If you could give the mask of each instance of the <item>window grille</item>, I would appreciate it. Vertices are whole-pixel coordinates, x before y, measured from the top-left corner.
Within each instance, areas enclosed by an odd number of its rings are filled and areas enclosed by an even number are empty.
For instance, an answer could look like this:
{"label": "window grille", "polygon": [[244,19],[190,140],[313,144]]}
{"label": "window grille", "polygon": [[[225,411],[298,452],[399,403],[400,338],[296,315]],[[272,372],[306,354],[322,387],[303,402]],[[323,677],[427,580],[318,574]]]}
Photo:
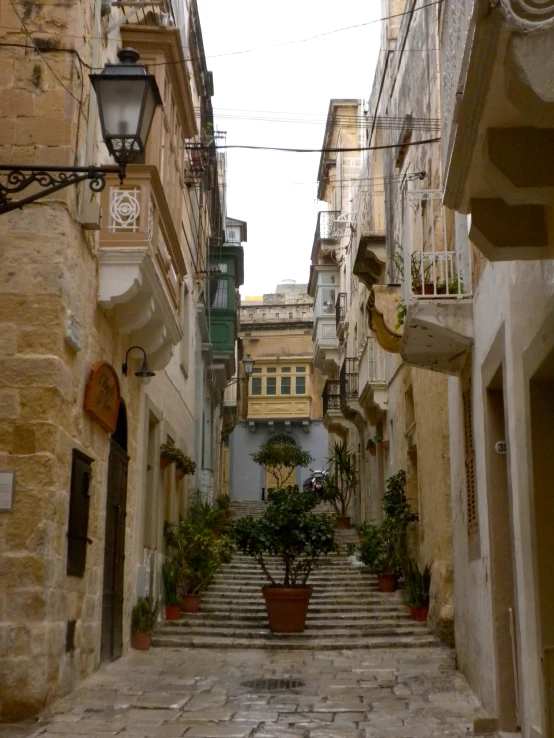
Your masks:
{"label": "window grille", "polygon": [[87,545],[92,542],[88,535],[89,506],[90,498],[89,490],[91,475],[91,467],[93,460],[74,448],[72,461],[68,533],[67,574],[72,576],[83,577],[85,572]]}

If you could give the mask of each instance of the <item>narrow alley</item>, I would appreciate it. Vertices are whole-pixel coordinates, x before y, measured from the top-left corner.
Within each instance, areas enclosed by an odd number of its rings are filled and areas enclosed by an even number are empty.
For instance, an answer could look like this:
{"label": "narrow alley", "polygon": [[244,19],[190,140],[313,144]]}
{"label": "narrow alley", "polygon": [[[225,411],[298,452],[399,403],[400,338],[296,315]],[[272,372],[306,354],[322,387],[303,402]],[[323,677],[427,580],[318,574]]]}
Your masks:
{"label": "narrow alley", "polygon": [[87,679],[71,694],[54,704],[36,723],[0,727],[0,738],[58,738],[77,735],[92,738],[111,735],[155,738],[368,738],[462,738],[488,726],[463,676],[455,670],[455,652],[442,646],[433,648],[336,651],[292,651],[185,649],[154,649],[144,653],[133,651]]}

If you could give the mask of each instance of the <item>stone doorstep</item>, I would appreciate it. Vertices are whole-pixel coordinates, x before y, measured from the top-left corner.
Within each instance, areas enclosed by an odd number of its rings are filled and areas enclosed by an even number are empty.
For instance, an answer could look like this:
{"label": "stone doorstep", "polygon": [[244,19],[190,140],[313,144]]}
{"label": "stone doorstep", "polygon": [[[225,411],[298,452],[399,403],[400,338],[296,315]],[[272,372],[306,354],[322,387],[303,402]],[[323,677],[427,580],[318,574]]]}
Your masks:
{"label": "stone doorstep", "polygon": [[441,648],[442,644],[433,636],[420,636],[389,638],[388,637],[341,640],[312,639],[303,641],[281,640],[276,636],[266,640],[240,639],[236,638],[230,639],[201,636],[185,637],[166,637],[161,634],[153,636],[152,647],[177,648],[232,649],[243,649],[280,650],[322,650],[333,651],[337,650],[384,649]]}

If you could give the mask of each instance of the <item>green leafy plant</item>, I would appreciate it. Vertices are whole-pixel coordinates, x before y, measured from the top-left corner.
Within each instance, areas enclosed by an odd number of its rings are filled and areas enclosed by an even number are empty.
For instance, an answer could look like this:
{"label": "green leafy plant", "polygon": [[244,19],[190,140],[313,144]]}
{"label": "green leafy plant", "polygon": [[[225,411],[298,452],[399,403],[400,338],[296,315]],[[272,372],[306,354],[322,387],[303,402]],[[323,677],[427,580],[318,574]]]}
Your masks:
{"label": "green leafy plant", "polygon": [[179,573],[175,564],[170,558],[162,564],[162,577],[164,593],[164,604],[171,606],[175,606],[179,605],[178,589]]}
{"label": "green leafy plant", "polygon": [[406,498],[406,474],[403,469],[386,480],[386,490],[383,500],[383,522],[379,525],[367,522],[357,527],[360,543],[351,547],[349,553],[358,555],[363,563],[375,573],[380,574],[390,574],[397,573],[403,569],[405,563],[408,559],[407,550],[407,529],[410,524],[419,518],[411,509]]}
{"label": "green leafy plant", "polygon": [[251,455],[255,463],[263,467],[276,481],[276,490],[282,489],[284,483],[296,467],[301,467],[306,468],[314,460],[310,453],[295,445],[287,445],[273,444],[269,442],[261,446],[259,450]]}
{"label": "green leafy plant", "polygon": [[411,559],[407,559],[404,563],[404,571],[405,587],[407,591],[407,604],[413,607],[425,607],[429,606],[431,577],[431,570],[428,564],[422,572],[418,565]]}
{"label": "green leafy plant", "polygon": [[382,442],[382,438],[377,434],[368,440],[366,444],[366,450],[368,450],[376,448],[378,444]]}
{"label": "green leafy plant", "polygon": [[151,635],[155,628],[158,617],[160,604],[158,599],[154,600],[150,595],[143,597],[139,597],[132,610],[132,632],[143,633]]}
{"label": "green leafy plant", "polygon": [[397,318],[394,328],[398,329],[404,324],[407,313],[407,307],[405,303],[399,302],[397,306],[396,313],[396,318]]}
{"label": "green leafy plant", "polygon": [[190,505],[187,517],[189,520],[193,521],[200,527],[204,527],[212,533],[218,535],[223,535],[229,532],[231,525],[229,509],[227,503],[219,503],[216,501],[213,505],[198,498],[195,502]]}
{"label": "green leafy plant", "polygon": [[[245,555],[249,555],[258,562],[273,587],[305,587],[311,573],[318,567],[321,557],[336,550],[334,525],[328,515],[313,512],[314,507],[318,504],[319,498],[311,492],[301,491],[296,487],[286,491],[273,491],[261,518],[255,519],[250,516],[242,518],[235,522],[234,535],[237,546]],[[281,577],[269,568],[268,557],[278,557],[283,565]]]}
{"label": "green leafy plant", "polygon": [[184,470],[186,475],[193,475],[196,469],[196,463],[182,451],[173,445],[168,443],[160,445],[160,453],[161,457],[169,458],[179,468]]}
{"label": "green leafy plant", "polygon": [[347,516],[350,502],[358,487],[358,473],[355,453],[349,452],[346,441],[336,442],[335,440],[331,456],[327,460],[329,464],[329,473],[325,479],[321,496],[323,500],[329,502],[333,507],[337,515],[343,517]]}
{"label": "green leafy plant", "polygon": [[225,539],[217,540],[213,536],[212,531],[193,517],[188,517],[175,524],[166,523],[164,532],[168,551],[177,571],[177,582],[178,592],[184,594],[197,594],[211,582],[215,574],[228,555],[229,542]]}

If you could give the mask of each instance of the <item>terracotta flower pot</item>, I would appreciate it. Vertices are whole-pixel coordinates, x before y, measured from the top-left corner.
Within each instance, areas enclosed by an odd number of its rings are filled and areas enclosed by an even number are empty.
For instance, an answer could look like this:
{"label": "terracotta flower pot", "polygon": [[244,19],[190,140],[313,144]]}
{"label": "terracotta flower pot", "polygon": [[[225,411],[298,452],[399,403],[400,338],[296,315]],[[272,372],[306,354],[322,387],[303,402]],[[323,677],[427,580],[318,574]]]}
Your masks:
{"label": "terracotta flower pot", "polygon": [[172,459],[168,456],[162,456],[164,455],[160,456],[160,469],[162,470],[167,468],[167,467],[171,465],[172,461]]}
{"label": "terracotta flower pot", "polygon": [[397,574],[392,574],[384,573],[378,575],[378,588],[380,592],[384,592],[388,593],[395,592],[397,588]]}
{"label": "terracotta flower pot", "polygon": [[181,605],[165,605],[165,619],[169,621],[176,621],[180,619],[181,609]]}
{"label": "terracotta flower pot", "polygon": [[199,612],[200,600],[200,594],[182,594],[181,597],[181,610],[186,613],[191,614],[195,614]]}
{"label": "terracotta flower pot", "polygon": [[151,643],[152,636],[148,633],[143,633],[134,631],[132,632],[131,643],[132,647],[137,650],[142,650],[144,651],[149,650]]}
{"label": "terracotta flower pot", "polygon": [[412,620],[419,622],[426,622],[428,615],[428,606],[410,606],[410,616]]}
{"label": "terracotta flower pot", "polygon": [[376,447],[374,446],[368,448],[369,453],[373,456],[376,456]]}
{"label": "terracotta flower pot", "polygon": [[181,467],[176,467],[176,481],[179,482],[185,477],[185,469]]}
{"label": "terracotta flower pot", "polygon": [[304,631],[309,601],[313,591],[311,587],[286,588],[265,586],[262,590],[266,605],[270,630],[275,633],[299,633]]}
{"label": "terracotta flower pot", "polygon": [[388,440],[386,441],[382,441],[380,444],[382,451],[388,452],[390,446],[390,442]]}
{"label": "terracotta flower pot", "polygon": [[335,521],[335,526],[337,529],[344,530],[350,529],[351,525],[351,516],[336,516]]}

